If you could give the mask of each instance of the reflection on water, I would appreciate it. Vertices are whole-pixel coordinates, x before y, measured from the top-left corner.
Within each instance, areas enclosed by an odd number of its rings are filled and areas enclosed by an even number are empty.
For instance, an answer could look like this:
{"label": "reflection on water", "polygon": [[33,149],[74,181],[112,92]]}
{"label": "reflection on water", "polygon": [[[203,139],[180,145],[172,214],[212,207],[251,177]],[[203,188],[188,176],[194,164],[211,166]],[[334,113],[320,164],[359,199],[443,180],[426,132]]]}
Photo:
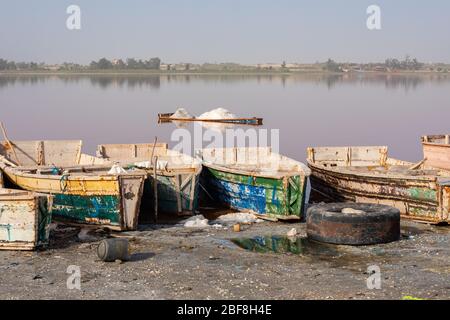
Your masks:
{"label": "reflection on water", "polygon": [[330,90],[338,84],[363,85],[382,85],[389,89],[415,90],[421,85],[428,83],[450,83],[450,75],[444,74],[405,75],[387,74],[353,73],[348,74],[303,74],[281,75],[218,75],[214,74],[194,75],[164,75],[138,74],[134,75],[126,74],[122,75],[118,74],[77,75],[0,75],[0,89],[18,84],[23,85],[43,84],[48,81],[53,80],[61,81],[68,85],[88,81],[92,85],[104,89],[112,87],[127,87],[131,88],[140,87],[145,87],[159,89],[163,84],[177,83],[188,84],[191,82],[202,82],[210,84],[221,84],[246,82],[267,83],[284,86],[291,84],[300,84],[304,82],[313,83],[326,86]]}
{"label": "reflection on water", "polygon": [[[281,153],[301,161],[305,160],[307,146],[387,145],[392,157],[413,161],[422,160],[422,152],[419,140],[421,135],[448,133],[448,120],[450,116],[450,75],[440,74],[407,75],[385,74],[350,73],[333,75],[319,74],[263,75],[225,75],[211,74],[195,75],[109,74],[91,75],[87,74],[71,75],[0,75],[0,120],[5,123],[10,138],[14,140],[80,139],[84,141],[84,152],[95,154],[97,144],[120,143],[152,143],[156,135],[159,142],[168,142],[171,148],[177,143],[172,136],[176,124],[157,125],[157,114],[173,112],[182,106],[194,115],[199,115],[214,108],[223,107],[241,117],[264,117],[264,126],[257,129],[279,129]],[[188,130],[193,131],[190,124]]]}

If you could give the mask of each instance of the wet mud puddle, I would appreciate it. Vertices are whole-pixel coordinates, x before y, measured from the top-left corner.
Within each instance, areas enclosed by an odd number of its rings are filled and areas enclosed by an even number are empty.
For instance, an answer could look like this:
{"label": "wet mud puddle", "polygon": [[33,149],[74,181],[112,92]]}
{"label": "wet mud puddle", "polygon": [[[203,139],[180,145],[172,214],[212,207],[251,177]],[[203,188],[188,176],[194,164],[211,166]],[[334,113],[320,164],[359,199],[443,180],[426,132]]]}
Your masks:
{"label": "wet mud puddle", "polygon": [[361,248],[350,246],[342,246],[317,242],[304,237],[300,237],[296,238],[292,237],[273,235],[268,236],[257,236],[250,238],[235,238],[231,239],[232,243],[245,250],[261,254],[268,254],[272,253],[288,255],[297,255],[302,258],[307,260],[311,263],[327,263],[331,267],[347,269],[359,273],[367,268],[367,260],[374,256]]}
{"label": "wet mud puddle", "polygon": [[330,255],[335,256],[339,255],[339,251],[332,245],[324,244],[310,240],[306,238],[271,235],[272,236],[258,236],[250,238],[237,238],[231,239],[232,242],[241,248],[250,251],[258,253],[275,253],[284,254],[307,255]]}

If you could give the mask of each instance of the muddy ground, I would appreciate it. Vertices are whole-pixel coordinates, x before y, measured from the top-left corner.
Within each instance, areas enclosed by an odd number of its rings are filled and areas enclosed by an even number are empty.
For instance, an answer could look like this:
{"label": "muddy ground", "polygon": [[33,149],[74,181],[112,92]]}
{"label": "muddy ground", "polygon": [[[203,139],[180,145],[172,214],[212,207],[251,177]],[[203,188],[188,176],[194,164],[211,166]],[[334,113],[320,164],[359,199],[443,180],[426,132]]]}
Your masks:
{"label": "muddy ground", "polygon": [[[450,227],[439,227],[410,222],[402,222],[402,236],[400,241],[382,245],[355,247],[324,245],[299,241],[301,254],[281,253],[259,253],[247,251],[234,244],[230,239],[260,236],[285,235],[291,228],[296,228],[301,238],[306,236],[304,223],[263,222],[243,226],[241,232],[234,232],[232,226],[225,229],[188,229],[172,221],[164,224],[141,226],[140,231],[121,234],[129,237],[132,252],[131,261],[106,263],[99,260],[95,251],[99,241],[108,235],[104,232],[90,232],[96,239],[78,239],[79,229],[60,225],[52,232],[50,246],[46,251],[32,252],[20,252],[0,251],[0,299],[401,299],[405,296],[428,299],[450,299]],[[381,269],[381,289],[368,289],[366,280],[369,276],[367,267],[375,264]],[[80,266],[81,289],[68,289],[67,284],[68,275],[67,270],[70,265]]]}

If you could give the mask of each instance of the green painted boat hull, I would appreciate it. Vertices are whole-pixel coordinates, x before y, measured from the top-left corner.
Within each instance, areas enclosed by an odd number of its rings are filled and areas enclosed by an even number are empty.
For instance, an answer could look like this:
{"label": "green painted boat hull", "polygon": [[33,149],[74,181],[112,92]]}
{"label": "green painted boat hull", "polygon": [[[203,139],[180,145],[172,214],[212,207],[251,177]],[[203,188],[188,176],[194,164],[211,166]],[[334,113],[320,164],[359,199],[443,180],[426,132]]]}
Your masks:
{"label": "green painted boat hull", "polygon": [[52,214],[51,205],[48,198],[49,197],[39,197],[38,202],[38,238],[37,247],[44,247],[48,246],[49,241],[50,229],[50,225],[52,221]]}
{"label": "green painted boat hull", "polygon": [[232,173],[224,170],[220,170],[213,168],[207,167],[203,170],[202,179],[202,184],[213,199],[229,207],[243,211],[251,211],[255,213],[281,219],[302,219],[304,214],[306,187],[306,177],[299,175],[278,178],[254,177],[249,175]]}
{"label": "green painted boat hull", "polygon": [[[158,210],[158,213],[179,214],[194,214],[198,208],[199,186],[200,174],[196,174],[194,179],[191,180],[178,192],[176,185],[182,185],[182,183],[188,177],[185,175],[168,176],[158,175],[157,178]],[[152,220],[154,212],[155,195],[154,190],[154,178],[150,175],[145,182],[141,210],[141,218],[144,220]],[[178,202],[178,201],[180,201],[180,208]]]}
{"label": "green painted boat hull", "polygon": [[113,226],[120,226],[121,222],[120,203],[120,196],[116,195],[104,195],[86,196],[66,194],[54,194],[53,207],[53,218],[60,220],[64,220],[76,223],[96,222]]}

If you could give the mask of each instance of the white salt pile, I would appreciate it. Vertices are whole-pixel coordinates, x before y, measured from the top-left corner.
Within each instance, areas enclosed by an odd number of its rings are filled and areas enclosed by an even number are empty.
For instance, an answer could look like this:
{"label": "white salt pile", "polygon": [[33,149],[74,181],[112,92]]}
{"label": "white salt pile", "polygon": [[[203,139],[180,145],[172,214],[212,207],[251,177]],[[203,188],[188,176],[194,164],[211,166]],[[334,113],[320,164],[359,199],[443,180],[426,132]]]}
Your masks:
{"label": "white salt pile", "polygon": [[117,164],[114,164],[110,170],[109,169],[108,174],[112,175],[116,174],[127,173],[127,171]]}
{"label": "white salt pile", "polygon": [[260,222],[263,220],[256,218],[258,217],[251,213],[238,212],[236,213],[232,213],[224,215],[218,217],[214,222],[220,224],[236,224],[234,223],[250,224]]}
{"label": "white salt pile", "polygon": [[218,108],[204,113],[199,116],[198,119],[228,119],[237,118],[237,116],[229,111],[229,110],[222,108]]}
{"label": "white salt pile", "polygon": [[[209,120],[228,119],[232,119],[237,117],[236,115],[232,113],[228,110],[223,108],[218,108],[204,113],[199,116],[198,119]],[[235,126],[232,124],[218,123],[206,122],[202,122],[201,124],[204,128],[209,130],[223,132],[228,128],[232,128]]]}
{"label": "white salt pile", "polygon": [[191,228],[202,228],[209,227],[209,221],[202,215],[197,215],[185,220],[184,225],[184,227]]}
{"label": "white salt pile", "polygon": [[175,113],[171,116],[169,117],[173,118],[177,118],[186,119],[194,118],[186,109],[182,108],[178,108]]}

